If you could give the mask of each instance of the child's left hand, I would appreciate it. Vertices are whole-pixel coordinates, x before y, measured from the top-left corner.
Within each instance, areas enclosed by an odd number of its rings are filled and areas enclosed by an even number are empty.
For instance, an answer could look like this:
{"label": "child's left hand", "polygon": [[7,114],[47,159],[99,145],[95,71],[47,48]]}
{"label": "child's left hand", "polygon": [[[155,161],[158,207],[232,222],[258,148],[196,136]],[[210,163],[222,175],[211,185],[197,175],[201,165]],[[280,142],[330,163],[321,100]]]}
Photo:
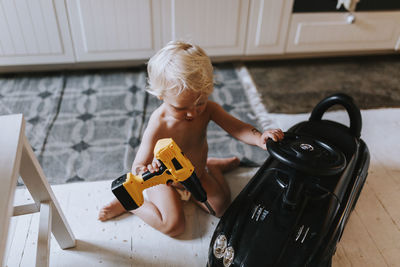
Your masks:
{"label": "child's left hand", "polygon": [[262,149],[267,150],[266,143],[269,138],[276,142],[281,140],[284,138],[284,134],[282,130],[280,129],[269,129],[271,130],[266,130],[260,137],[260,143],[259,145]]}

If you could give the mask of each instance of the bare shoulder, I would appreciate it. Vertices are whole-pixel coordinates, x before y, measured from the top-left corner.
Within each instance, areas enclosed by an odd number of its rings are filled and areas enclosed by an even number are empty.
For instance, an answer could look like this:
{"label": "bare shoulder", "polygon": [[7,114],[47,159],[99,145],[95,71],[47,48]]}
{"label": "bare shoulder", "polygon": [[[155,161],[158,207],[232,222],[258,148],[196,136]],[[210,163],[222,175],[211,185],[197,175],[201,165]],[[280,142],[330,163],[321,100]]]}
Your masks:
{"label": "bare shoulder", "polygon": [[211,115],[212,114],[215,112],[221,112],[219,111],[223,110],[222,106],[217,103],[213,101],[209,100],[207,104],[207,108]]}
{"label": "bare shoulder", "polygon": [[214,101],[208,100],[207,107],[208,105],[208,108],[212,109],[216,108],[221,107],[219,104]]}
{"label": "bare shoulder", "polygon": [[209,101],[208,104],[208,108],[211,120],[219,120],[220,118],[222,119],[228,115],[228,114],[223,108],[221,105],[213,101]]}
{"label": "bare shoulder", "polygon": [[154,136],[154,137],[158,135],[165,127],[165,121],[161,107],[160,105],[153,113],[152,113],[149,119],[148,124],[145,131],[146,135]]}
{"label": "bare shoulder", "polygon": [[141,143],[140,144],[133,163],[132,166],[132,172],[136,172],[136,166],[145,166],[151,163],[153,158],[153,149],[156,142],[160,137],[162,133],[162,122],[160,121],[161,113],[158,107],[151,115],[145,130],[141,139]]}
{"label": "bare shoulder", "polygon": [[149,121],[149,123],[153,121],[157,121],[158,120],[162,117],[161,106],[158,107],[158,108],[154,110],[150,116]]}

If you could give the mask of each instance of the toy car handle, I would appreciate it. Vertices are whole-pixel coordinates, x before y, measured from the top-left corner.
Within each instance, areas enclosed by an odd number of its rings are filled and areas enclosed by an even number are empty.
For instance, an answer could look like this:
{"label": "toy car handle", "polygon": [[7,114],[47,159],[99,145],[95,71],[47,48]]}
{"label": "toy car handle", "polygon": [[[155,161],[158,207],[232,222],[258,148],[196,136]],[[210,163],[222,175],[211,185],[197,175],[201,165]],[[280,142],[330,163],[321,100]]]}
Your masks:
{"label": "toy car handle", "polygon": [[352,98],[347,95],[342,93],[338,93],[330,96],[324,99],[317,104],[313,110],[309,119],[309,121],[320,121],[324,113],[331,107],[336,104],[342,105],[346,110],[349,116],[350,120],[350,131],[355,137],[359,138],[361,134],[362,122],[361,114],[359,108],[355,104]]}

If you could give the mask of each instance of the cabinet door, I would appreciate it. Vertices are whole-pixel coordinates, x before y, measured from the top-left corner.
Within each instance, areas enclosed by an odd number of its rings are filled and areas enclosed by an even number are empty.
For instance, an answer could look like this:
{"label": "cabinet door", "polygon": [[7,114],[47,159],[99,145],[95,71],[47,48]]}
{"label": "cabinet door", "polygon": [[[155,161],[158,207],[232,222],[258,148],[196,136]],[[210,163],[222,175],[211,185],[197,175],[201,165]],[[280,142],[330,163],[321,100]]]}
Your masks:
{"label": "cabinet door", "polygon": [[246,49],[246,55],[267,54],[280,54],[284,53],[290,15],[292,10],[293,0],[253,0],[250,7],[248,27],[248,35]]}
{"label": "cabinet door", "polygon": [[77,61],[81,62],[104,61],[146,59],[155,53],[161,47],[160,18],[160,0],[67,0],[70,21],[73,40]]}
{"label": "cabinet door", "polygon": [[2,0],[0,3],[0,66],[37,64],[56,63],[66,63],[73,62],[74,58],[64,1],[62,0],[20,0],[16,1],[12,0]]}
{"label": "cabinet door", "polygon": [[211,56],[244,55],[244,50],[248,8],[249,4],[248,0],[167,0],[162,1],[163,31],[163,42],[164,44],[171,40],[183,40],[190,41],[202,47]]}
{"label": "cabinet door", "polygon": [[394,50],[399,41],[400,27],[400,12],[354,12],[354,20],[350,19],[351,14],[341,13],[326,13],[322,14],[312,13],[308,13],[294,14],[292,17],[287,46],[287,52],[319,52],[342,51],[384,50]]}

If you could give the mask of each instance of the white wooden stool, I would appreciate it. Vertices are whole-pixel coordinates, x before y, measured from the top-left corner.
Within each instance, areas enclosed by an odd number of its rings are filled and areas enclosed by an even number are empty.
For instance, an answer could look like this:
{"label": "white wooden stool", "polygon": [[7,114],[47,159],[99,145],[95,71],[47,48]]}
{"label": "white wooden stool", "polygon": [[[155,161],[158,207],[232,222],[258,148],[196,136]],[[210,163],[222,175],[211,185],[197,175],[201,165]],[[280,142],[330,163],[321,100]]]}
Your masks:
{"label": "white wooden stool", "polygon": [[[6,254],[7,240],[10,221],[11,216],[16,216],[36,212],[40,212],[38,243],[36,257],[36,266],[49,266],[50,233],[52,232],[55,238],[62,249],[70,248],[75,246],[75,238],[62,212],[59,204],[49,184],[46,179],[42,169],[25,135],[25,121],[22,114],[14,115],[0,116],[0,261],[3,267],[6,263]],[[35,203],[13,207],[14,197],[17,181],[19,175],[21,176]]]}

